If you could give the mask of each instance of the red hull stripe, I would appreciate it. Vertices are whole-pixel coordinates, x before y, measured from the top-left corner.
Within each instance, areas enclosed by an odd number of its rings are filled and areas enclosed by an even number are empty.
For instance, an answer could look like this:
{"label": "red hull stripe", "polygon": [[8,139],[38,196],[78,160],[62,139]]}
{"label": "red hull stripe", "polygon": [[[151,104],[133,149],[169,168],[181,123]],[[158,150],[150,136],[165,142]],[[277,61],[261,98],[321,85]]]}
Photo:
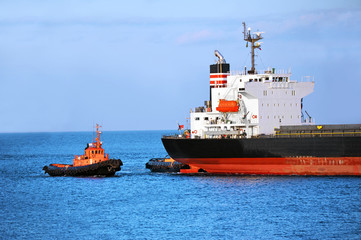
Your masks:
{"label": "red hull stripe", "polygon": [[227,82],[227,80],[223,81],[221,80],[219,81],[210,81],[210,84],[226,84]]}
{"label": "red hull stripe", "polygon": [[218,74],[212,75],[211,73],[210,78],[227,78],[228,75],[226,74]]}
{"label": "red hull stripe", "polygon": [[210,173],[233,174],[246,174],[269,175],[361,175],[361,157],[334,157],[330,158],[306,157],[290,157],[288,158],[205,158],[178,158],[174,160],[196,167],[201,168]]}

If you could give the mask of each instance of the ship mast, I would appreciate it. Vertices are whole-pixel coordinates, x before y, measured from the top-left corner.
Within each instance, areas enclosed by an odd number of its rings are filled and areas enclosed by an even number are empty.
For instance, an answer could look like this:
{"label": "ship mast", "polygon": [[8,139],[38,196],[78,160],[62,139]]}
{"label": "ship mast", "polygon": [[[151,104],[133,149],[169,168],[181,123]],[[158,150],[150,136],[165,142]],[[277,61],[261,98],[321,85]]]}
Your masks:
{"label": "ship mast", "polygon": [[251,49],[252,63],[251,70],[247,72],[250,74],[254,74],[256,73],[254,60],[255,56],[254,51],[256,48],[260,48],[260,43],[255,43],[258,41],[262,39],[263,37],[260,35],[264,32],[256,32],[255,34],[251,34],[251,28],[248,28],[246,32],[246,26],[245,22],[243,22],[244,32],[243,30],[244,36],[244,40],[247,41],[247,48],[248,46],[248,42],[252,43],[251,44]]}
{"label": "ship mast", "polygon": [[99,148],[101,146],[100,137],[101,132],[99,131],[99,127],[102,127],[98,125],[100,124],[96,124],[97,133],[97,137],[95,138],[96,142],[96,148]]}

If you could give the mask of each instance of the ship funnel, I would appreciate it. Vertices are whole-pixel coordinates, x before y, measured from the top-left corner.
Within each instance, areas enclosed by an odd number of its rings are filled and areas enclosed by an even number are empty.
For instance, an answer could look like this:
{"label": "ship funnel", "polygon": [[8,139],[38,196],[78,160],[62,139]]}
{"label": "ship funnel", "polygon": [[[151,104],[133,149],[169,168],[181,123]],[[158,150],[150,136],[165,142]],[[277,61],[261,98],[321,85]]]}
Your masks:
{"label": "ship funnel", "polygon": [[218,88],[219,87],[226,87],[227,85],[227,76],[229,76],[230,66],[230,64],[226,63],[225,60],[221,54],[217,51],[215,51],[215,54],[218,58],[219,56],[219,61],[215,64],[210,65],[210,86]]}
{"label": "ship funnel", "polygon": [[226,61],[221,53],[217,50],[215,50],[215,56],[219,58],[218,59],[217,63],[226,63]]}
{"label": "ship funnel", "polygon": [[212,106],[212,88],[222,88],[227,87],[227,76],[231,75],[229,74],[230,69],[230,64],[226,63],[226,61],[222,55],[218,50],[215,50],[215,56],[218,57],[218,61],[214,64],[210,65],[210,102]]}

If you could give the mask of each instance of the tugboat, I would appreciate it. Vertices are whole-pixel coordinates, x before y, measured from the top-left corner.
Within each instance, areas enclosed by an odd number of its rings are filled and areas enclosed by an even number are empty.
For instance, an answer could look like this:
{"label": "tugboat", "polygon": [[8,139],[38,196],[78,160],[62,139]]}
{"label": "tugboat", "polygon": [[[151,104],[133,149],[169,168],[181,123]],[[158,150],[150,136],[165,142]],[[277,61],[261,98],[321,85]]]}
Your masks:
{"label": "tugboat", "polygon": [[168,156],[167,156],[163,158],[153,158],[148,161],[145,165],[146,168],[151,170],[151,172],[182,172],[185,170],[190,169],[189,165],[178,162]]}
{"label": "tugboat", "polygon": [[48,166],[44,166],[43,170],[51,176],[110,176],[114,176],[116,171],[120,171],[123,164],[120,159],[109,159],[109,154],[105,154],[100,139],[100,134],[99,127],[98,123],[96,126],[97,130],[97,136],[94,142],[87,144],[87,147],[85,149],[85,154],[80,156],[75,155],[72,165],[68,164],[51,164]]}

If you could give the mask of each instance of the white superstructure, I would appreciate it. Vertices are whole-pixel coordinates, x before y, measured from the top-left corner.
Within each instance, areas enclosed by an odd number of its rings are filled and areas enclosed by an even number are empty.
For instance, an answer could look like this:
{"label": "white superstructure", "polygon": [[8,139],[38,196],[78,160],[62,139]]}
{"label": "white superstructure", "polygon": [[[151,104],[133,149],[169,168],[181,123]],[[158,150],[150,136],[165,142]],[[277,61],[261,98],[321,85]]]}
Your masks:
{"label": "white superstructure", "polygon": [[254,50],[260,47],[260,43],[255,43],[262,38],[261,33],[251,34],[250,29],[246,32],[246,28],[244,23],[244,39],[251,44],[252,62],[251,70],[237,73],[231,73],[229,70],[229,65],[220,53],[216,49],[215,54],[218,58],[218,62],[210,67],[210,101],[206,101],[204,107],[199,107],[190,113],[191,125],[191,138],[197,138],[228,137],[250,137],[265,134],[275,134],[275,128],[286,125],[293,125],[312,124],[311,119],[305,120],[302,113],[302,99],[309,94],[313,92],[314,85],[314,81],[310,79],[300,82],[291,79],[291,73],[280,71],[276,72],[275,69],[269,69],[261,73],[256,71],[254,67]]}

